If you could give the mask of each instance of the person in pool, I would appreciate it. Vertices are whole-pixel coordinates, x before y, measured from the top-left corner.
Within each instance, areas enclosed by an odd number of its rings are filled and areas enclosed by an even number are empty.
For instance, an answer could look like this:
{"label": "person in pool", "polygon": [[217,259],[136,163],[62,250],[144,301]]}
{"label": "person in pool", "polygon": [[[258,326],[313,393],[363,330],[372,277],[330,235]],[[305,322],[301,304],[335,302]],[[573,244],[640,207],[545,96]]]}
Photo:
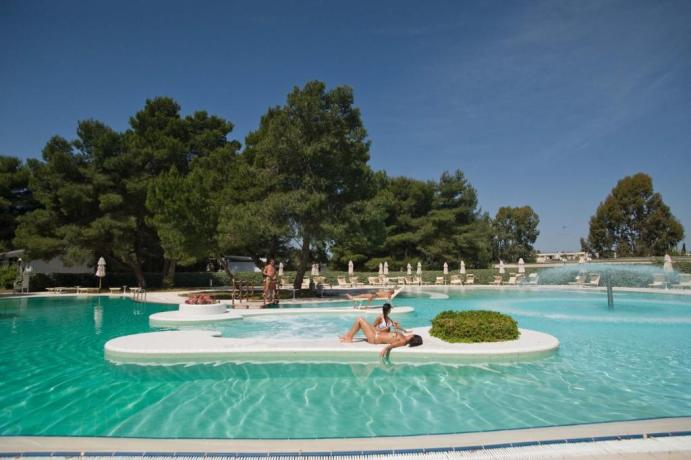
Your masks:
{"label": "person in pool", "polygon": [[[340,340],[348,343],[353,341],[353,337],[361,330],[365,336],[368,343],[375,344],[386,344],[387,346],[379,352],[382,357],[387,357],[393,348],[400,347],[407,345],[411,347],[422,345],[422,338],[416,334],[405,334],[398,324],[387,318],[391,308],[391,304],[387,304],[383,307],[384,313],[376,319],[373,324],[369,324],[366,319],[361,317],[356,320],[351,328]],[[390,331],[393,326],[395,331]]]}

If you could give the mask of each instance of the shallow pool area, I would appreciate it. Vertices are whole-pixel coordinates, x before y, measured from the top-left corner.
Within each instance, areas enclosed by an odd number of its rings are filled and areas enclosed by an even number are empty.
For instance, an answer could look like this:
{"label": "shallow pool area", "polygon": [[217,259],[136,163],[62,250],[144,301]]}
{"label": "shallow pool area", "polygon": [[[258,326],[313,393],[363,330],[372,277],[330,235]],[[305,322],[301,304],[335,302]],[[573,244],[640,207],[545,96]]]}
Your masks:
{"label": "shallow pool area", "polygon": [[[391,364],[251,364],[214,363],[162,366],[116,365],[104,360],[103,345],[112,338],[160,329],[150,327],[148,315],[177,306],[135,303],[128,299],[101,297],[76,297],[0,299],[0,435],[52,435],[217,438],[315,438],[449,433],[691,415],[691,296],[616,292],[614,309],[608,309],[604,293],[585,290],[468,290],[458,291],[406,292],[393,303],[416,308],[413,313],[393,317],[408,327],[426,327],[438,312],[450,309],[491,309],[512,315],[522,327],[553,334],[562,344],[557,352],[540,360],[523,363],[479,363],[463,365],[408,365],[397,363],[394,349]],[[198,327],[220,331],[225,337],[328,337],[342,334],[354,320],[352,315],[304,315],[300,316],[264,316]]]}

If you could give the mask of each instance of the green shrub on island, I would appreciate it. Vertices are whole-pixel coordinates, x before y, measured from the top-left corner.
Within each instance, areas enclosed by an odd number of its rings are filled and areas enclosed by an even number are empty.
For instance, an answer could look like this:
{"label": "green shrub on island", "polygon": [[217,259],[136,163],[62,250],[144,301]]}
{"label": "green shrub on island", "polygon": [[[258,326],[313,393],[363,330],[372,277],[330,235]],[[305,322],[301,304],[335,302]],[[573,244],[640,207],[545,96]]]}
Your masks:
{"label": "green shrub on island", "polygon": [[447,342],[456,343],[466,343],[493,342],[514,340],[519,337],[517,322],[509,316],[498,312],[475,310],[468,311],[445,311],[438,314],[432,321],[431,335]]}

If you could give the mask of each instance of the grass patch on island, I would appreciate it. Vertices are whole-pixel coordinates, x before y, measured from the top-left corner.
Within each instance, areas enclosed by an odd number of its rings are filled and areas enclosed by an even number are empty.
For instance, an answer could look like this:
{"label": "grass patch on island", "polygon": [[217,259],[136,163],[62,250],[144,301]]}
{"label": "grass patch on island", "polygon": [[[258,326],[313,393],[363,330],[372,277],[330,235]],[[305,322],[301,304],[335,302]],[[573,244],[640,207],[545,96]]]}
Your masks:
{"label": "grass patch on island", "polygon": [[509,316],[498,312],[478,310],[468,311],[445,311],[438,314],[432,321],[431,335],[447,342],[456,343],[468,343],[491,342],[514,340],[519,337],[517,322]]}

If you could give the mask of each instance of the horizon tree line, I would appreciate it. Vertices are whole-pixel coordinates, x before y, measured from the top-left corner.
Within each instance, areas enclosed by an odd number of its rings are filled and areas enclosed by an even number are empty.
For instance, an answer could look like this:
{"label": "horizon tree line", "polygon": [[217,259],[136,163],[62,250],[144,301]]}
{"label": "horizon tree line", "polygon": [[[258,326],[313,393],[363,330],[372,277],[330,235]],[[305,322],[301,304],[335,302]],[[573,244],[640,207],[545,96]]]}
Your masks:
{"label": "horizon tree line", "polygon": [[[225,254],[250,255],[258,266],[266,256],[283,260],[296,270],[296,287],[313,261],[328,262],[335,268],[346,268],[349,260],[372,271],[385,258],[392,266],[421,262],[427,267],[465,260],[469,267],[484,268],[493,260],[533,259],[540,218],[530,206],[500,208],[494,219],[480,209],[477,193],[461,170],[443,172],[438,181],[424,181],[406,177],[393,177],[369,167],[370,142],[350,86],[338,86],[328,91],[324,82],[312,81],[289,92],[285,104],[269,108],[243,145],[230,137],[233,123],[201,110],[182,117],[180,106],[168,96],[151,99],[129,121],[129,128],[119,133],[98,120],[80,120],[74,141],[55,136],[46,143],[40,159],[29,159],[24,163],[13,157],[0,157],[0,249],[24,248],[33,259],[60,256],[68,263],[88,263],[103,255],[118,269],[131,270],[141,285],[145,285],[144,272],[162,272],[165,285],[171,285],[177,267],[203,266],[214,260],[232,276]],[[649,226],[659,228],[669,221],[674,228],[661,236],[651,229],[636,233],[658,243],[633,246],[632,252],[655,251],[675,245],[683,238],[683,230],[649,182],[647,209]],[[592,219],[589,248],[619,247],[624,232],[593,231]]]}

